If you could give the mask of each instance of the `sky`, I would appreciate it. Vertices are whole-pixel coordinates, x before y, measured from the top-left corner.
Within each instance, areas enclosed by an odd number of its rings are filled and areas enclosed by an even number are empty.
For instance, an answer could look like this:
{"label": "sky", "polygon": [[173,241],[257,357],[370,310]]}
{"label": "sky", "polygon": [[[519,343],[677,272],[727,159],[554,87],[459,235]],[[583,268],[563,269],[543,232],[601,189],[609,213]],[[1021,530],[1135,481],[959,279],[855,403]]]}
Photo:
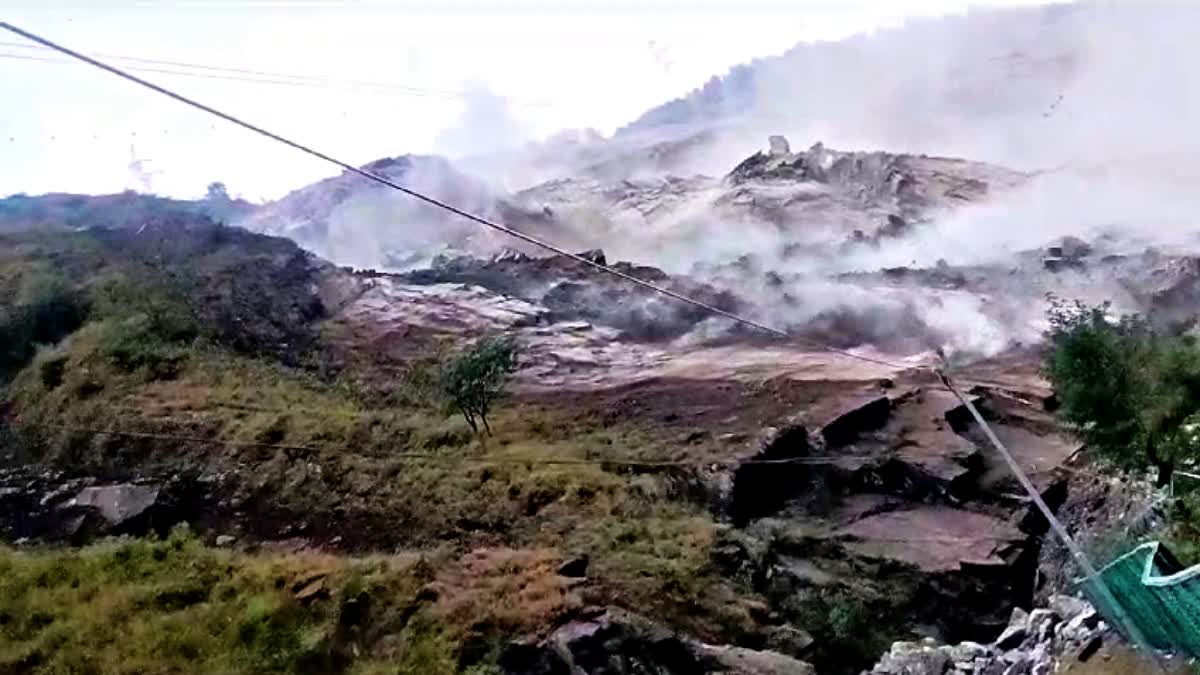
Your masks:
{"label": "sky", "polygon": [[[498,150],[545,137],[561,129],[592,128],[607,135],[651,107],[689,91],[736,64],[781,53],[801,41],[829,41],[902,24],[906,19],[962,12],[974,7],[1039,3],[1035,1],[865,0],[718,1],[418,0],[392,2],[137,2],[8,0],[0,6],[0,20],[132,71],[140,76],[355,164],[406,153],[471,154]],[[339,170],[84,64],[71,63],[14,35],[0,31],[0,195],[57,191],[103,193],[132,189],[182,197],[199,197],[211,181],[223,181],[231,192],[255,201],[270,200]]]}

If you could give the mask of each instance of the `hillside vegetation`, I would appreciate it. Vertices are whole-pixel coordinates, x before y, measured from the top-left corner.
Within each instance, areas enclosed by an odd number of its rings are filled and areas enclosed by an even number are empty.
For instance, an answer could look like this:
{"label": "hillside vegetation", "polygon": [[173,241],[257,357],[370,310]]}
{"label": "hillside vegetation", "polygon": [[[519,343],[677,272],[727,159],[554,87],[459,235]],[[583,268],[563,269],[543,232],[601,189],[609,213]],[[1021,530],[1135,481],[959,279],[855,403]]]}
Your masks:
{"label": "hillside vegetation", "polygon": [[[528,401],[511,401],[488,413],[493,436],[481,438],[421,386],[440,351],[413,362],[411,377],[380,387],[376,376],[337,364],[320,325],[329,312],[319,288],[338,272],[289,243],[193,218],[174,217],[146,228],[4,235],[0,251],[0,328],[6,336],[3,366],[4,461],[9,465],[35,464],[110,480],[220,481],[190,485],[173,518],[156,522],[148,537],[76,549],[0,549],[0,622],[5,638],[0,663],[19,672],[381,672],[455,672],[494,665],[499,645],[568,615],[571,603],[624,606],[714,641],[754,640],[753,593],[720,576],[710,558],[719,528],[702,500],[691,494],[686,469],[631,473],[615,465],[541,463],[540,459],[660,455],[666,447],[643,429],[608,425]],[[215,533],[231,531],[243,541],[303,537],[341,550],[406,552],[352,558],[316,553],[248,553],[210,548]],[[590,559],[587,587],[571,593],[555,569],[575,555]],[[175,519],[192,522],[201,536],[169,531]],[[298,598],[318,572],[324,576],[318,594]]]}

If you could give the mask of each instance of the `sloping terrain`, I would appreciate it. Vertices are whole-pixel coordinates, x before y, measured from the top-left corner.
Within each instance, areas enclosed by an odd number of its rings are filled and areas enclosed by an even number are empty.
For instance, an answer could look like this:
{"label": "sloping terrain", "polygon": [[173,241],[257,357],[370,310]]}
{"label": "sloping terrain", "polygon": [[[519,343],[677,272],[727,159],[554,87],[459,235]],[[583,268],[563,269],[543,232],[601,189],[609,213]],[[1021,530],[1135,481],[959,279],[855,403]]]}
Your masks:
{"label": "sloping terrain", "polygon": [[[956,401],[924,366],[950,364],[1050,502],[1062,503],[1069,476],[1056,470],[1077,448],[1048,413],[1052,396],[1036,373],[1037,351],[1018,343],[1037,336],[1044,292],[1091,288],[1177,327],[1195,321],[1196,264],[1186,255],[1130,251],[1126,242],[1058,240],[997,263],[853,269],[846,261],[907,243],[949,215],[1004,199],[1031,177],[989,165],[920,156],[833,151],[817,145],[795,154],[774,139],[772,151],[747,158],[720,178],[562,179],[500,198],[438,160],[388,159],[367,167],[407,181],[430,168],[454,194],[492,215],[525,214],[520,226],[572,244],[615,243],[585,257],[707,303],[787,329],[796,339],[773,339],[571,260],[513,248],[411,205],[392,211],[391,197],[348,175],[328,180],[254,212],[249,225],[328,246],[337,232],[376,255],[411,255],[392,271],[355,271],[353,254],[327,261],[287,240],[227,226],[152,199],[70,198],[71,210],[96,213],[104,227],[42,226],[65,198],[21,198],[20,212],[51,214],[0,223],[3,353],[0,531],[6,541],[83,545],[107,534],[167,537],[179,522],[237,552],[212,552],[181,532],[160,543],[102,544],[72,562],[108,571],[115,557],[148,556],[145,577],[113,609],[56,581],[48,587],[66,605],[40,620],[0,624],[13,648],[0,654],[4,666],[54,664],[63,630],[100,640],[111,609],[204,612],[246,625],[245,633],[177,636],[138,614],[139,654],[169,651],[184,662],[219,664],[235,638],[246,664],[267,656],[270,639],[284,645],[272,670],[452,672],[556,673],[604,653],[619,654],[626,672],[806,672],[854,672],[871,665],[893,640],[918,634],[990,641],[1015,606],[1030,602],[1044,527]],[[520,370],[486,437],[475,436],[423,388],[433,367],[475,339],[510,334],[521,344]],[[158,563],[178,558],[193,579],[234,588],[217,596],[171,587]],[[0,552],[9,571],[36,576],[51,557],[19,548]],[[737,232],[727,252],[702,254],[717,225]],[[74,643],[93,667],[115,656]],[[382,224],[402,233],[418,224],[385,244],[368,238]],[[12,608],[37,600],[11,589]],[[851,350],[850,355],[821,350],[814,341]]]}

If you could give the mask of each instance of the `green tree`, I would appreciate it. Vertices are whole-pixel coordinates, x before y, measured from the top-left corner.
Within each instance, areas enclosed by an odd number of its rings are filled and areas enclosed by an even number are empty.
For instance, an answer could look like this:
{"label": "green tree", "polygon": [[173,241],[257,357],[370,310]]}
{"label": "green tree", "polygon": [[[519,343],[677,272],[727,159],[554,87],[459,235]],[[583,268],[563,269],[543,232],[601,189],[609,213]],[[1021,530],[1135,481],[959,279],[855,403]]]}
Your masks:
{"label": "green tree", "polygon": [[1110,320],[1108,303],[1097,306],[1052,300],[1049,316],[1048,348],[1042,370],[1054,387],[1060,404],[1059,416],[1076,430],[1077,434],[1099,455],[1130,469],[1149,465],[1157,469],[1159,486],[1167,484],[1180,458],[1198,455],[1197,436],[1190,431],[1189,419],[1200,412],[1200,350],[1191,336],[1166,336],[1155,333],[1144,319],[1135,315]]}
{"label": "green tree", "polygon": [[14,301],[10,304],[0,299],[0,381],[10,376],[31,360],[39,344],[54,344],[74,331],[84,322],[89,309],[86,301],[63,277],[51,272],[37,271],[23,279]]}
{"label": "green tree", "polygon": [[487,417],[495,402],[504,396],[506,387],[517,367],[518,347],[515,341],[508,337],[488,337],[480,340],[469,348],[452,357],[442,370],[439,379],[440,390],[450,408],[460,413],[477,434],[481,423],[489,436],[492,432]]}

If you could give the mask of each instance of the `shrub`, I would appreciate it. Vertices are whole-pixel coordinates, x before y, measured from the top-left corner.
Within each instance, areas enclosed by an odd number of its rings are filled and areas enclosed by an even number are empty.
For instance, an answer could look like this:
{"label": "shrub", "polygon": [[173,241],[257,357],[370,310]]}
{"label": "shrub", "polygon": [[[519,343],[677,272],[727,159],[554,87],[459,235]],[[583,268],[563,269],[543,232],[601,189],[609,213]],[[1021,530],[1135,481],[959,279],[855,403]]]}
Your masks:
{"label": "shrub", "polygon": [[1158,336],[1139,316],[1124,316],[1115,321],[1108,319],[1109,305],[1091,306],[1078,302],[1069,305],[1052,299],[1048,348],[1042,370],[1053,385],[1060,403],[1059,416],[1074,428],[1087,445],[1101,456],[1129,469],[1150,465],[1157,469],[1160,486],[1167,484],[1179,459],[1200,454],[1200,441],[1191,422],[1200,411],[1200,350],[1191,336]]}
{"label": "shrub", "polygon": [[15,303],[6,309],[0,307],[0,378],[6,379],[22,367],[35,355],[37,345],[56,343],[82,325],[88,313],[88,305],[76,290],[61,277],[50,273],[33,273],[23,280]]}
{"label": "shrub", "polygon": [[506,337],[484,338],[451,359],[442,370],[439,379],[440,390],[451,410],[461,413],[474,432],[478,433],[480,422],[490,436],[491,432],[488,415],[496,401],[503,397],[507,384],[516,370],[518,349],[514,340]]}

